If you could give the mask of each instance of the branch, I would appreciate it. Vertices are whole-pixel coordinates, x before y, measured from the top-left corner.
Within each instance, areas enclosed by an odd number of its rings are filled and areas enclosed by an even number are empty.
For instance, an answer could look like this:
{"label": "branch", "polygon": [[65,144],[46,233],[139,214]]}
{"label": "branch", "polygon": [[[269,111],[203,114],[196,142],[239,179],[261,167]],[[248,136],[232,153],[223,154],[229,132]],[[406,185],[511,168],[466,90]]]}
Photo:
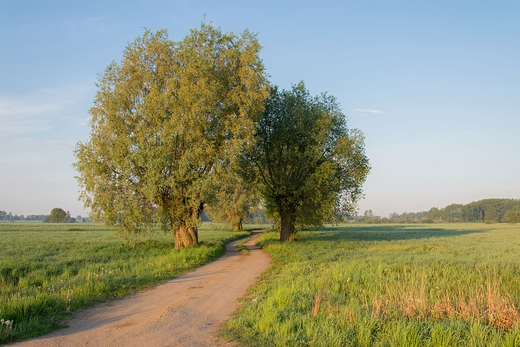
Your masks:
{"label": "branch", "polygon": [[262,169],[262,168],[258,162],[253,159],[251,159],[256,166],[257,166],[261,176],[264,182],[269,189],[273,190],[274,188],[269,182],[264,173]]}

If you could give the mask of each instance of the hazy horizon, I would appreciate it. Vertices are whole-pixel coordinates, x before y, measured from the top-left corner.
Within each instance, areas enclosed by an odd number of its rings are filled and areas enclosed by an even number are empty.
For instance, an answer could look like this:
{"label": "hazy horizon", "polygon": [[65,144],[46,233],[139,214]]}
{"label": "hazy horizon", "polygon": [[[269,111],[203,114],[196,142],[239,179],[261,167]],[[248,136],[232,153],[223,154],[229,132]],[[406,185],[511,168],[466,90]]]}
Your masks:
{"label": "hazy horizon", "polygon": [[[488,198],[479,199],[465,202],[452,202],[445,205],[439,206],[432,206],[428,208],[417,210],[391,211],[387,214],[382,214],[374,213],[375,216],[385,217],[389,217],[391,214],[396,213],[400,214],[407,213],[427,212],[432,208],[438,208],[440,209],[452,204],[456,204],[465,205],[473,202],[490,199],[511,199],[520,200],[517,198],[507,198],[509,197],[501,198],[492,197]],[[46,212],[32,213],[18,213],[14,211],[4,209],[0,209],[1,210],[14,215],[22,216],[22,215],[26,217],[30,215],[48,215],[50,212],[50,210]],[[72,218],[80,215],[83,217],[89,217],[85,210],[84,213],[73,213],[69,211]],[[372,210],[373,213],[375,209],[369,208],[362,210],[358,208],[357,216],[362,216],[365,211]],[[67,209],[59,206],[54,206],[55,207],[62,208],[63,210],[68,211]]]}
{"label": "hazy horizon", "polygon": [[390,2],[330,2],[325,4],[269,1],[251,4],[236,1],[152,2],[104,2],[72,3],[64,1],[30,2],[4,2],[0,4],[0,26],[4,50],[0,60],[0,209],[20,215],[48,214],[54,206],[69,210],[73,216],[86,214],[82,203],[77,201],[78,189],[73,167],[75,143],[89,139],[89,108],[93,103],[97,76],[113,61],[120,61],[125,46],[143,33],[144,27],[154,30],[167,28],[172,39],[178,41],[205,18],[225,31],[241,32],[246,29],[256,33],[263,48],[260,54],[272,83],[286,89],[302,80],[313,95],[326,91],[338,99],[351,127],[360,129],[365,134],[366,152],[372,167],[364,188],[365,198],[359,205],[359,213],[371,209],[376,215],[387,216],[391,213],[418,212],[455,203],[464,203],[490,198],[520,198],[519,174],[520,130],[520,48],[518,44],[520,3],[508,1],[488,3],[438,1],[425,4],[412,1]]}

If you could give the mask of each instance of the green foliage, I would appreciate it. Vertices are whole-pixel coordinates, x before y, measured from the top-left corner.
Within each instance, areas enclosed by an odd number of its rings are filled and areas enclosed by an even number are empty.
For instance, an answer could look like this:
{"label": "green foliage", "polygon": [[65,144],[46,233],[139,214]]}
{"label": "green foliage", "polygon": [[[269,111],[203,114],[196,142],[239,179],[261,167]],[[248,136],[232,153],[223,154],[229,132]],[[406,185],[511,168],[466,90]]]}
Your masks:
{"label": "green foliage", "polygon": [[61,326],[60,323],[65,316],[76,310],[110,298],[117,298],[178,276],[196,267],[215,259],[225,251],[224,243],[246,235],[246,232],[232,232],[228,230],[210,230],[204,223],[200,230],[201,245],[180,250],[171,250],[171,238],[159,233],[151,238],[134,245],[125,244],[114,232],[99,224],[81,224],[77,225],[30,223],[0,223],[0,309],[0,319],[13,321],[12,335],[6,326],[0,326],[0,344],[15,339],[25,338],[48,332]]}
{"label": "green foliage", "polygon": [[240,36],[225,33],[204,22],[199,29],[194,30],[180,42],[169,41],[165,29],[154,33],[147,31],[127,47],[120,64],[112,63],[100,78],[94,106],[91,110],[91,136],[88,142],[78,144],[76,151],[81,197],[92,212],[93,217],[115,227],[121,233],[128,235],[150,231],[153,224],[160,221],[163,228],[175,232],[176,248],[196,242],[200,214],[215,177],[223,165],[231,160],[251,141],[255,118],[262,110],[266,92],[266,83],[261,62],[258,55],[260,47],[254,35],[246,31]]}
{"label": "green foliage", "polygon": [[204,207],[204,211],[210,216],[213,221],[229,223],[235,230],[242,230],[242,224],[248,215],[259,202],[256,192],[250,184],[246,183],[236,170],[227,170],[227,173],[222,177],[215,187],[216,192]]}
{"label": "green foliage", "polygon": [[515,223],[520,221],[520,200],[514,199],[485,199],[464,205],[460,204],[452,204],[441,209],[433,208],[429,211],[424,218],[430,220],[444,222],[489,222],[493,223],[504,222]]}
{"label": "green foliage", "polygon": [[518,206],[514,206],[509,208],[504,214],[503,218],[502,219],[503,222],[512,223],[520,223],[520,203]]}
{"label": "green foliage", "polygon": [[248,346],[516,346],[520,341],[520,284],[518,280],[520,239],[519,227],[509,225],[458,224],[434,225],[378,225],[326,227],[322,230],[300,232],[298,244],[278,242],[274,233],[267,234],[261,242],[264,248],[273,258],[273,265],[249,291],[237,315],[225,324],[226,335]]}
{"label": "green foliage", "polygon": [[49,216],[49,222],[54,223],[59,223],[66,222],[68,218],[68,217],[67,213],[62,209],[60,208],[53,208]]}
{"label": "green foliage", "polygon": [[332,217],[334,212],[346,214],[352,211],[361,193],[361,187],[369,171],[368,160],[364,152],[364,138],[359,130],[347,130],[345,117],[334,98],[325,94],[311,98],[302,81],[290,91],[280,91],[276,88],[271,89],[271,95],[266,104],[266,108],[258,124],[256,134],[257,144],[247,157],[270,213],[277,213],[281,219],[281,238],[287,240],[284,230],[289,229],[290,239],[294,238],[294,223],[317,225]]}
{"label": "green foliage", "polygon": [[520,200],[516,199],[484,199],[466,204],[452,204],[442,208],[433,207],[429,211],[396,213],[390,214],[389,218],[371,215],[365,215],[355,219],[355,223],[431,223],[435,222],[442,223],[459,223],[474,222],[497,223],[501,222],[510,223],[520,223]]}

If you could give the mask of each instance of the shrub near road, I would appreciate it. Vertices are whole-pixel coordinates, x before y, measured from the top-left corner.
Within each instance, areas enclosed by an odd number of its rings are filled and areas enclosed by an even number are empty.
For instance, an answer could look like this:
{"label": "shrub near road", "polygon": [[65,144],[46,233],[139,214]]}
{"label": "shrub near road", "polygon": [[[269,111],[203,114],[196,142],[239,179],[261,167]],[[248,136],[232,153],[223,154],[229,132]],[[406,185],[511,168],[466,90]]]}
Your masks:
{"label": "shrub near road", "polygon": [[520,344],[519,310],[520,304],[520,255],[520,227],[508,225],[460,224],[441,225],[375,226],[343,226],[299,233],[297,243],[279,243],[274,233],[267,235],[262,242],[274,260],[274,265],[253,289],[236,317],[226,324],[226,333],[246,345],[277,346],[311,345],[320,346],[428,346],[493,345],[516,346]]}
{"label": "shrub near road", "polygon": [[110,298],[116,298],[177,276],[193,268],[215,259],[224,252],[223,242],[245,236],[248,232],[213,231],[202,225],[200,235],[203,245],[180,250],[172,250],[172,237],[161,233],[152,236],[149,241],[144,241],[133,246],[127,245],[110,230],[103,226],[92,224],[41,224],[1,223],[0,231],[0,319],[12,322],[12,328],[4,324],[0,327],[0,344],[14,339],[30,337],[47,332],[60,326],[60,321],[69,313],[79,308]]}

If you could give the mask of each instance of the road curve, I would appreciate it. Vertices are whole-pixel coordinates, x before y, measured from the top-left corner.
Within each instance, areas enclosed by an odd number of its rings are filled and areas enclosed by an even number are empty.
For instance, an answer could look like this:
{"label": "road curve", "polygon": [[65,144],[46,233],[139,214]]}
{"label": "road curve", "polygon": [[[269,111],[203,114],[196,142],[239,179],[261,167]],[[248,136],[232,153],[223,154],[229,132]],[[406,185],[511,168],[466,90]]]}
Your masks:
{"label": "road curve", "polygon": [[157,286],[115,301],[108,302],[80,311],[67,323],[69,327],[44,336],[18,343],[13,346],[153,346],[233,346],[233,344],[219,339],[216,334],[220,324],[226,321],[239,305],[239,299],[244,296],[248,287],[253,284],[258,276],[270,266],[270,257],[262,250],[253,245],[260,236],[260,232],[255,232],[245,244],[248,252],[240,252],[236,246],[240,239],[227,245],[225,254],[217,260],[184,275]]}

